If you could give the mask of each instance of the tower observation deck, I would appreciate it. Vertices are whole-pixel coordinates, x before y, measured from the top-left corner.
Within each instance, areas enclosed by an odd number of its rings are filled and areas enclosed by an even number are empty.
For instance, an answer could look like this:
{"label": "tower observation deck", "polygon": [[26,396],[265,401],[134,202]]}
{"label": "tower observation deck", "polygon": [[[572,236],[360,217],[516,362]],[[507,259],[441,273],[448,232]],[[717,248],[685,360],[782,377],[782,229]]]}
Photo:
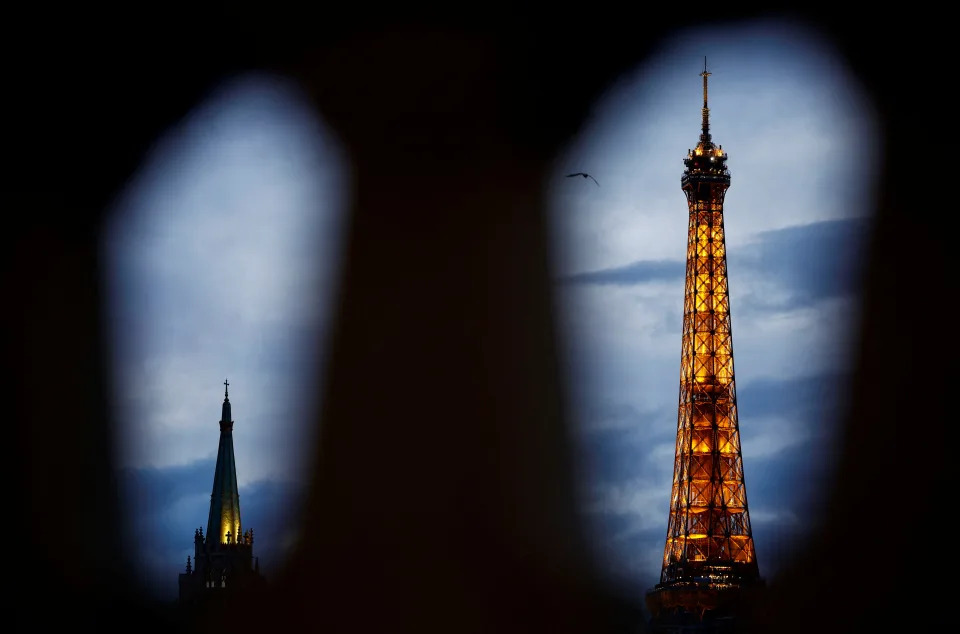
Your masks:
{"label": "tower observation deck", "polygon": [[681,364],[676,448],[667,532],[659,583],[646,596],[655,632],[702,631],[733,631],[738,602],[745,588],[761,582],[749,517],[738,422],[723,213],[724,196],[731,182],[725,151],[711,140],[707,88],[709,74],[704,60],[702,130],[697,146],[686,154],[681,182],[689,213],[681,352]]}

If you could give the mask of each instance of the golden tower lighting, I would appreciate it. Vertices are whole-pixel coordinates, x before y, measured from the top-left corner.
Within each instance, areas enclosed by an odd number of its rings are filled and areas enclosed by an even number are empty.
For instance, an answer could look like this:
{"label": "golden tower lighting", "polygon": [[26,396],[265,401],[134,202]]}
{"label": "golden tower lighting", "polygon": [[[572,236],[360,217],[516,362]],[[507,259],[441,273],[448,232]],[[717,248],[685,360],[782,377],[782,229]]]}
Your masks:
{"label": "golden tower lighting", "polygon": [[688,152],[681,181],[689,211],[677,435],[668,525],[659,584],[647,594],[647,603],[656,623],[684,623],[694,616],[699,623],[708,614],[732,619],[741,589],[760,580],[747,504],[738,421],[723,214],[724,197],[730,182],[726,153],[710,139],[707,94],[708,71],[704,59],[702,129],[698,145]]}

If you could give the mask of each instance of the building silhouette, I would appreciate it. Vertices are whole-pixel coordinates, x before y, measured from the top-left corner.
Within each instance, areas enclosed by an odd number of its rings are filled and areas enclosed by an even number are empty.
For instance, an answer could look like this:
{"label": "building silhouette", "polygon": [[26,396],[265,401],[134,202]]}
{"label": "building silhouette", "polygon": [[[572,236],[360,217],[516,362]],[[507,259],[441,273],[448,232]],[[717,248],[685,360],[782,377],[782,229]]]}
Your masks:
{"label": "building silhouette", "polygon": [[750,523],[739,433],[723,216],[724,196],[731,182],[726,153],[710,139],[707,87],[708,73],[704,59],[702,129],[698,145],[685,157],[681,185],[687,199],[689,216],[677,435],[667,534],[659,583],[647,595],[647,604],[653,616],[652,625],[655,632],[711,631],[719,632],[743,630],[743,619],[737,624],[737,609],[745,588],[761,583]]}
{"label": "building silhouette", "polygon": [[220,436],[206,534],[201,526],[194,533],[194,556],[187,558],[186,571],[179,574],[179,604],[187,610],[200,610],[215,606],[236,595],[258,590],[266,583],[259,569],[259,559],[253,556],[254,529],[243,531],[242,527],[233,440],[233,421],[228,392],[229,382],[224,380],[225,394],[220,422]]}

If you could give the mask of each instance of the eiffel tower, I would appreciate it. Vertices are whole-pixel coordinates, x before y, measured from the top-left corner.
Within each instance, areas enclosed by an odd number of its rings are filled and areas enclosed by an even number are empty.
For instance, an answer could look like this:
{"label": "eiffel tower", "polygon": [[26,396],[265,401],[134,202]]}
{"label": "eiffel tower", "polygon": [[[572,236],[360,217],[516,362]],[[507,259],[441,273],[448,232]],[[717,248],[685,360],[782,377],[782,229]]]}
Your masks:
{"label": "eiffel tower", "polygon": [[730,182],[726,152],[712,141],[709,129],[708,76],[705,57],[703,76],[702,131],[697,146],[688,152],[680,184],[687,198],[689,217],[684,302],[678,418],[674,470],[667,532],[659,583],[645,596],[653,632],[744,632],[743,619],[737,622],[738,610],[745,588],[761,585],[747,503],[738,420],[723,214],[723,201]]}

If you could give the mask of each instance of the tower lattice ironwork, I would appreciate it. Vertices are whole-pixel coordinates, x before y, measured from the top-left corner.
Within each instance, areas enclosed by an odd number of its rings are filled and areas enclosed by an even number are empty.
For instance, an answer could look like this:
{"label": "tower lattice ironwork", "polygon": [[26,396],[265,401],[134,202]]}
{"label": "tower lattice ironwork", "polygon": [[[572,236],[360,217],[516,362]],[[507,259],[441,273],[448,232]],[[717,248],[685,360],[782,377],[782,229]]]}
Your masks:
{"label": "tower lattice ironwork", "polygon": [[655,624],[703,623],[707,612],[722,620],[732,619],[741,589],[760,581],[747,503],[738,419],[723,213],[724,196],[731,182],[726,153],[710,139],[707,91],[708,73],[704,60],[702,130],[697,146],[688,152],[680,184],[688,202],[689,219],[686,264],[678,418],[674,470],[666,541],[659,584],[646,596]]}

